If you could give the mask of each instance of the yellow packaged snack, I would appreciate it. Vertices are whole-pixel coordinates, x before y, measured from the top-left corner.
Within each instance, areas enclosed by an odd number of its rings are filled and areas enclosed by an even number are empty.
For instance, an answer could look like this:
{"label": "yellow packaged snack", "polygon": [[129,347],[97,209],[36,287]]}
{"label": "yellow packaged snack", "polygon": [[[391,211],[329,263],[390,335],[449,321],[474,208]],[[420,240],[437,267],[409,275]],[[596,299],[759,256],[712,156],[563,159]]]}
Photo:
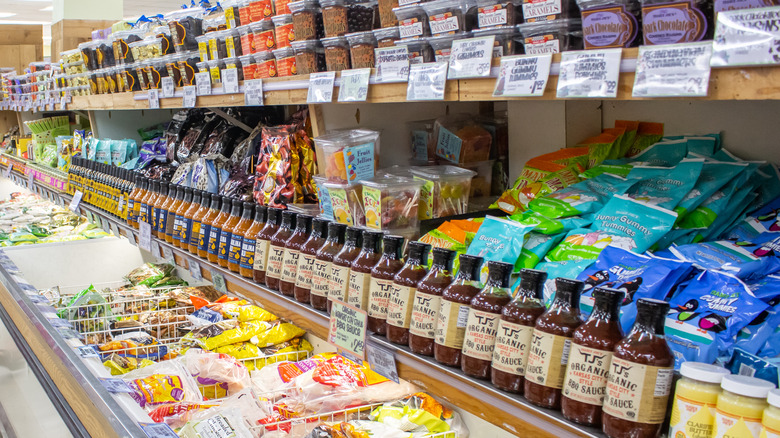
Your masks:
{"label": "yellow packaged snack", "polygon": [[219,312],[225,319],[237,319],[242,322],[251,321],[274,321],[278,319],[275,315],[258,306],[250,304],[245,300],[239,300],[208,305],[209,309]]}
{"label": "yellow packaged snack", "polygon": [[133,370],[154,364],[154,362],[148,359],[139,360],[132,357],[124,357],[117,354],[112,354],[108,360],[103,363],[106,368],[108,368],[112,375],[122,375]]}
{"label": "yellow packaged snack", "polygon": [[229,345],[218,348],[215,352],[229,355],[241,361],[250,370],[260,369],[267,365],[281,361],[297,361],[305,359],[313,352],[313,347],[309,342],[304,339],[299,337],[279,344],[264,348],[260,348],[253,344],[247,342]]}
{"label": "yellow packaged snack", "polygon": [[197,328],[183,337],[182,342],[186,344],[191,343],[198,345],[202,348],[211,351],[222,346],[250,340],[271,328],[274,324],[269,322],[261,321],[254,321],[240,322],[237,320],[225,320],[216,323]]}

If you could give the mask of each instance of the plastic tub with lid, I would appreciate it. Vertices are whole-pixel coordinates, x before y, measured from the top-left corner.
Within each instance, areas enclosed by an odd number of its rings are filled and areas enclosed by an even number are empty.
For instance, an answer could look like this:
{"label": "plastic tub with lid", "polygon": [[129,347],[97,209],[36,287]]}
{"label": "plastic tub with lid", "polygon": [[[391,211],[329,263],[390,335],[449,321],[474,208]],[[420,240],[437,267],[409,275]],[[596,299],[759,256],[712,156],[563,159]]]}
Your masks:
{"label": "plastic tub with lid", "polygon": [[418,212],[420,219],[431,219],[467,213],[468,203],[471,187],[471,181],[477,172],[459,167],[447,165],[439,166],[417,167],[411,170],[413,176],[423,182],[420,194],[420,204]]}
{"label": "plastic tub with lid", "polygon": [[517,26],[521,36],[521,40],[523,47],[523,53],[532,55],[545,54],[551,54],[574,50],[582,49],[582,27],[580,19],[565,19],[546,22],[525,23]]}
{"label": "plastic tub with lid", "polygon": [[365,213],[367,227],[378,230],[389,230],[409,228],[415,228],[419,227],[418,208],[420,197],[420,192],[423,182],[416,179],[383,175],[361,181],[363,188],[363,205]]}
{"label": "plastic tub with lid", "polygon": [[[327,196],[330,203],[330,209],[334,221],[350,226],[366,226],[366,220],[363,203],[361,184],[350,184],[328,181],[324,181],[321,186],[327,191]],[[325,207],[326,212],[328,207]]]}
{"label": "plastic tub with lid", "polygon": [[314,138],[316,154],[320,158],[321,170],[326,178],[331,181],[354,183],[361,180],[373,177],[378,167],[380,145],[378,132],[364,129],[352,129],[354,130],[336,131]]}

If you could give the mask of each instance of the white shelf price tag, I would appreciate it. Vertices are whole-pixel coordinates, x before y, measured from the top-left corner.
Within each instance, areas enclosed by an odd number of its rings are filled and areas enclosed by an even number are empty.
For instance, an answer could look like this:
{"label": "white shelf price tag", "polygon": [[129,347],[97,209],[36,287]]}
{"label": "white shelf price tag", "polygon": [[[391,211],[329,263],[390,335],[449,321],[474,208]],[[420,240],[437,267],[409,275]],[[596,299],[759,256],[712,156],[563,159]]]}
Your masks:
{"label": "white shelf price tag", "polygon": [[263,86],[262,79],[255,79],[251,80],[247,80],[244,82],[245,88],[244,104],[248,106],[260,106],[264,105]]}
{"label": "white shelf price tag", "polygon": [[163,260],[167,263],[171,264],[175,266],[176,265],[175,260],[173,253],[171,249],[166,247],[162,247],[162,252]]}
{"label": "white shelf price tag", "polygon": [[407,90],[407,100],[412,101],[439,100],[444,99],[448,66],[447,62],[432,63],[416,64],[410,66],[409,78]]}
{"label": "white shelf price tag", "polygon": [[162,423],[139,423],[139,425],[148,438],[179,438],[179,437],[168,424]]}
{"label": "white shelf price tag", "polygon": [[372,344],[367,344],[366,347],[367,361],[370,365],[372,370],[396,383],[401,383],[398,375],[397,366],[393,352],[383,347]]}
{"label": "white shelf price tag", "polygon": [[121,235],[120,231],[117,224],[113,222],[110,222],[110,227],[112,235],[113,233],[116,237],[120,237]]}
{"label": "white shelf price tag", "polygon": [[99,378],[99,379],[106,390],[112,393],[133,393],[134,391],[127,382],[122,379],[118,378]]}
{"label": "white shelf price tag", "polygon": [[409,58],[408,49],[405,45],[398,47],[375,48],[376,70],[377,82],[381,83],[404,82],[408,81],[409,71]]}
{"label": "white shelf price tag", "polygon": [[160,108],[159,101],[159,90],[157,89],[152,89],[148,90],[148,100],[149,108],[152,109],[158,109]]}
{"label": "white shelf price tag", "polygon": [[83,196],[83,192],[79,190],[77,190],[74,195],[70,203],[68,208],[73,212],[78,214],[79,206]]}
{"label": "white shelf price tag", "polygon": [[84,345],[76,348],[77,352],[81,358],[99,357],[98,356],[98,355],[94,348],[91,346]]}
{"label": "white shelf price tag", "polygon": [[360,359],[365,359],[365,351],[368,315],[366,311],[334,299],[331,312],[328,342],[338,348]]}
{"label": "white shelf price tag", "polygon": [[224,277],[221,273],[216,270],[211,270],[211,281],[216,289],[220,292],[227,294],[227,289],[226,282]]}
{"label": "white shelf price tag", "polygon": [[335,74],[334,70],[329,72],[313,73],[309,75],[309,85],[307,97],[307,103],[332,103],[335,78]]}
{"label": "white shelf price tag", "polygon": [[712,51],[712,42],[707,42],[696,43],[654,46],[641,46],[638,53],[637,66],[633,91],[633,97],[663,97],[686,96],[694,97],[707,95],[711,69],[710,62]]}
{"label": "white shelf price tag", "polygon": [[196,104],[197,96],[197,87],[194,85],[188,86],[183,87],[183,102],[182,106],[185,108],[194,108]]}
{"label": "white shelf price tag", "polygon": [[212,90],[211,78],[209,72],[201,72],[195,74],[195,81],[198,95],[210,95]]}
{"label": "white shelf price tag", "polygon": [[222,79],[223,89],[224,93],[229,94],[235,94],[239,92],[238,68],[228,68],[222,70]]}
{"label": "white shelf price tag", "polygon": [[6,178],[10,178],[11,177],[11,173],[13,168],[12,164],[8,163],[5,172],[5,176]]}
{"label": "white shelf price tag", "polygon": [[161,97],[165,98],[169,98],[174,96],[175,85],[172,77],[166,76],[161,79],[161,87],[162,85]]}
{"label": "white shelf price tag", "polygon": [[199,262],[194,259],[189,259],[188,264],[190,274],[195,280],[199,282],[203,280],[201,269]]}
{"label": "white shelf price tag", "polygon": [[461,39],[453,41],[449,61],[448,79],[460,79],[478,77],[485,77],[490,74],[494,42],[495,42],[495,36]]}
{"label": "white shelf price tag", "polygon": [[561,55],[560,71],[557,92],[557,98],[617,98],[617,86],[620,70],[620,65],[622,53],[622,48],[612,49],[564,52]]}
{"label": "white shelf price tag", "polygon": [[341,80],[339,88],[338,102],[362,102],[366,100],[368,91],[371,68],[361,69],[343,70],[340,76]]}
{"label": "white shelf price tag", "polygon": [[780,6],[767,8],[724,11],[718,13],[715,34],[713,40],[713,52],[711,62],[711,66],[740,66],[751,65],[780,64],[780,18]]}
{"label": "white shelf price tag", "polygon": [[497,97],[503,96],[518,97],[530,97],[543,95],[548,81],[552,57],[552,54],[546,55],[525,55],[505,57],[501,58],[499,72],[499,76],[496,83],[493,95]]}
{"label": "white shelf price tag", "polygon": [[152,243],[151,236],[151,224],[144,222],[139,222],[139,235],[138,246],[142,249],[151,252],[152,249],[151,244]]}
{"label": "white shelf price tag", "polygon": [[30,173],[28,173],[27,183],[28,187],[28,189],[33,190],[34,190],[34,182],[35,176],[34,171],[30,171]]}

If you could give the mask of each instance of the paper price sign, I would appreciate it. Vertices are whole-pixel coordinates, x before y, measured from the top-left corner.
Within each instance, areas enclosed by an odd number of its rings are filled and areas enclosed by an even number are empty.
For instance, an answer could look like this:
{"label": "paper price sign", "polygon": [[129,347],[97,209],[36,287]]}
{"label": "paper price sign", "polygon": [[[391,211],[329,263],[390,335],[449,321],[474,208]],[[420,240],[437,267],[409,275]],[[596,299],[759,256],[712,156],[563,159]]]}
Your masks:
{"label": "paper price sign", "polygon": [[542,96],[547,85],[550,70],[552,55],[541,55],[513,56],[501,58],[500,68],[493,95],[497,97],[505,96],[516,97]]}
{"label": "paper price sign", "polygon": [[196,104],[197,94],[197,87],[193,85],[194,86],[187,86],[183,87],[184,96],[183,97],[183,108],[194,108]]}
{"label": "paper price sign", "polygon": [[343,70],[341,73],[341,80],[338,99],[339,102],[361,102],[366,100],[368,91],[371,68],[365,68],[363,69]]}
{"label": "paper price sign", "polygon": [[76,350],[80,357],[83,358],[98,357],[98,355],[94,348],[90,346],[80,346],[76,348]]}
{"label": "paper price sign", "polygon": [[370,365],[372,370],[385,377],[397,383],[401,383],[398,375],[397,366],[393,352],[377,345],[367,344],[366,349],[367,361]]}
{"label": "paper price sign", "polygon": [[780,7],[762,8],[718,12],[715,34],[713,40],[713,52],[711,60],[711,66],[730,66],[776,64],[780,64]]}
{"label": "paper price sign", "polygon": [[134,391],[129,385],[129,384],[122,379],[116,378],[98,378],[106,390],[112,393],[133,393]]}
{"label": "paper price sign", "polygon": [[222,77],[223,89],[225,93],[230,94],[234,94],[239,92],[238,70],[235,68],[222,69]]}
{"label": "paper price sign", "polygon": [[472,38],[456,40],[452,42],[451,52],[449,62],[448,79],[460,79],[476,77],[487,77],[490,73],[495,36],[488,36],[486,37]]}
{"label": "paper price sign", "polygon": [[65,96],[62,96],[60,100],[60,109],[62,110],[66,110],[67,108],[67,100]]}
{"label": "paper price sign", "polygon": [[328,103],[332,102],[335,77],[335,72],[331,71],[330,72],[314,73],[310,74],[309,79],[309,85],[307,97],[307,103]]}
{"label": "paper price sign", "polygon": [[245,105],[250,106],[260,106],[264,105],[263,86],[262,79],[255,79],[251,80],[245,80],[245,93],[244,95]]}
{"label": "paper price sign", "polygon": [[615,98],[617,94],[617,83],[619,77],[622,49],[612,49],[566,52],[561,54],[560,72],[557,91],[557,98]]}
{"label": "paper price sign", "polygon": [[340,301],[334,300],[331,312],[328,342],[338,348],[358,358],[365,359],[365,351],[367,327],[367,312]]}
{"label": "paper price sign", "polygon": [[31,171],[28,175],[28,181],[27,179],[28,187],[31,190],[35,189],[34,188],[34,184],[35,174]]}
{"label": "paper price sign", "polygon": [[139,222],[139,235],[138,246],[143,249],[147,251],[151,252],[151,224],[144,222]]}
{"label": "paper price sign", "polygon": [[211,80],[209,72],[201,72],[195,74],[195,81],[198,95],[210,95],[212,90],[211,87]]}
{"label": "paper price sign", "polygon": [[202,274],[201,272],[201,268],[199,264],[196,260],[192,259],[191,258],[188,262],[189,271],[191,276],[197,281],[199,282],[203,280]]}
{"label": "paper price sign", "polygon": [[171,249],[166,247],[162,247],[162,252],[163,260],[168,263],[175,265],[175,259],[173,253]]}
{"label": "paper price sign", "polygon": [[225,279],[223,275],[219,272],[215,270],[211,270],[211,280],[213,284],[217,290],[223,293],[228,293]]}
{"label": "paper price sign", "polygon": [[178,434],[175,433],[168,424],[162,423],[139,423],[139,425],[148,438],[179,438]]}
{"label": "paper price sign", "polygon": [[654,46],[640,46],[633,92],[634,97],[707,96],[710,74],[710,61],[712,53],[712,44],[708,42]]}
{"label": "paper price sign", "polygon": [[405,82],[408,80],[409,72],[409,58],[408,49],[405,45],[400,47],[388,47],[375,49],[375,54],[377,78],[378,83]]}
{"label": "paper price sign", "polygon": [[155,89],[150,89],[148,92],[148,98],[149,108],[152,109],[158,109],[160,108],[159,101],[159,90]]}
{"label": "paper price sign", "polygon": [[173,78],[169,76],[161,78],[161,82],[162,88],[161,97],[169,98],[174,96],[174,92],[175,86]]}
{"label": "paper price sign", "polygon": [[445,61],[437,63],[428,63],[411,65],[407,90],[407,100],[412,101],[439,100],[444,99],[448,65]]}
{"label": "paper price sign", "polygon": [[68,209],[75,213],[78,213],[79,207],[79,205],[81,201],[83,196],[83,192],[77,190],[74,195],[70,203]]}

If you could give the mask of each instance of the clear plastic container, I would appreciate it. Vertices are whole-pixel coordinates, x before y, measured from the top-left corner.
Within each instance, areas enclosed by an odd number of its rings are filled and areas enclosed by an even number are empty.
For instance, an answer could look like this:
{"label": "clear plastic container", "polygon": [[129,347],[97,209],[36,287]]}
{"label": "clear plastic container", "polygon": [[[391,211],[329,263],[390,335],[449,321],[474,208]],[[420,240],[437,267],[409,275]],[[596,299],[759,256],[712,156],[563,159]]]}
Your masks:
{"label": "clear plastic container", "polygon": [[332,38],[325,38],[321,40],[324,47],[327,71],[339,71],[349,69],[351,68],[351,64],[348,40],[344,37],[334,37]]}
{"label": "clear plastic container", "polygon": [[393,9],[398,21],[399,35],[401,39],[430,36],[430,28],[428,22],[428,16],[423,8],[415,4],[404,6]]}
{"label": "clear plastic container", "polygon": [[522,0],[507,1],[505,0],[477,0],[478,9],[477,14],[477,26],[481,29],[497,26],[513,26],[522,23]]}
{"label": "clear plastic container", "polygon": [[211,60],[207,62],[208,67],[208,71],[210,75],[212,84],[222,84],[222,69],[225,68],[224,60],[220,59],[216,60]]}
{"label": "clear plastic container", "polygon": [[275,41],[277,49],[290,47],[290,43],[296,39],[293,27],[292,16],[291,14],[287,14],[283,15],[279,15],[272,17],[275,30]]}
{"label": "clear plastic container", "polygon": [[769,405],[764,411],[762,419],[762,428],[761,438],[774,438],[780,435],[780,389],[773,389],[768,393],[767,401]]}
{"label": "clear plastic container", "polygon": [[579,10],[576,4],[575,0],[522,0],[523,21],[528,23],[533,22],[550,21],[571,18],[579,18]]}
{"label": "clear plastic container", "polygon": [[324,25],[324,36],[327,38],[342,36],[348,33],[347,7],[344,0],[322,0],[320,3],[322,9],[322,13]]}
{"label": "clear plastic container", "polygon": [[241,45],[240,38],[238,31],[234,29],[230,29],[223,32],[220,37],[220,47],[224,40],[225,48],[226,58],[241,56],[243,54]]}
{"label": "clear plastic container", "polygon": [[[132,54],[128,46],[129,43],[140,40],[142,38],[137,35],[137,31],[129,30],[112,33],[111,38],[112,48],[114,53],[114,57],[117,63],[122,64],[129,62],[133,62]],[[66,62],[64,58],[62,62]]]}
{"label": "clear plastic container", "polygon": [[561,53],[563,51],[579,50],[582,49],[582,31],[581,20],[577,19],[565,19],[547,22],[525,23],[517,26],[521,36],[521,40],[523,47],[523,53],[532,55]]}
{"label": "clear plastic container", "polygon": [[174,45],[171,32],[169,26],[158,26],[154,28],[153,33],[156,38],[162,38],[162,46],[161,44],[163,54],[167,55],[175,53]]}
{"label": "clear plastic container", "polygon": [[463,32],[471,30],[476,27],[477,17],[477,9],[475,0],[436,0],[421,4],[428,17],[430,30],[432,35]]}
{"label": "clear plastic container", "polygon": [[78,45],[78,49],[81,53],[84,63],[89,71],[93,71],[99,68],[96,51],[98,43],[93,41],[88,41]]}
{"label": "clear plastic container", "polygon": [[[248,10],[248,19],[247,23],[241,22],[244,24],[261,21],[262,20],[268,19],[274,15],[274,2],[271,0],[247,0]],[[287,12],[275,12],[281,14]]]}
{"label": "clear plastic container", "polygon": [[290,47],[284,47],[273,51],[273,54],[276,59],[276,69],[278,77],[292,76],[297,75],[297,68],[294,50]]}
{"label": "clear plastic container", "polygon": [[241,64],[243,79],[246,80],[250,80],[255,79],[255,75],[257,63],[255,59],[252,55],[244,55],[239,58]]}
{"label": "clear plastic container", "polygon": [[322,15],[319,5],[315,0],[300,0],[288,4],[292,17],[293,27],[296,41],[315,40],[323,36],[322,28],[323,24]]}
{"label": "clear plastic container", "polygon": [[[141,62],[138,62],[134,64],[135,68],[135,72],[141,90],[149,89],[149,83],[145,64]],[[93,84],[94,78],[90,77],[90,85],[92,89],[93,94],[97,94],[96,83],[94,87]]]}
{"label": "clear plastic container", "polygon": [[317,40],[308,40],[304,41],[296,41],[292,43],[292,47],[295,53],[296,61],[296,66],[298,74],[302,75],[324,71],[326,67],[324,49],[321,43]]}
{"label": "clear plastic container", "polygon": [[[149,83],[149,88],[154,89],[161,89],[161,78],[167,76],[166,63],[165,59],[161,58],[156,60],[151,61],[150,65],[147,66],[146,71],[147,75],[147,79]],[[106,85],[110,87],[110,83]]]}
{"label": "clear plastic container", "polygon": [[362,193],[363,193],[361,184],[351,184],[331,182],[322,182],[322,187],[327,190],[327,194],[330,204],[330,211],[334,221],[350,226],[366,226],[366,220],[363,203]]}
{"label": "clear plastic container", "polygon": [[681,419],[671,424],[669,436],[673,437],[677,436],[698,437],[703,431],[711,432],[714,426],[714,418],[711,412],[715,409],[718,397],[721,393],[721,384],[723,377],[731,373],[725,368],[713,365],[695,362],[684,362],[679,369],[682,378],[678,380],[675,387],[672,411],[672,416]]}
{"label": "clear plastic container", "polygon": [[347,8],[348,33],[369,31],[378,26],[378,5],[377,0],[346,0]]}
{"label": "clear plastic container", "polygon": [[737,375],[724,376],[721,383],[722,393],[717,396],[717,408],[715,412],[715,427],[712,434],[712,438],[722,438],[732,436],[749,436],[741,432],[755,430],[754,438],[761,429],[761,419],[764,411],[768,405],[766,399],[770,390],[774,389],[775,385],[767,381],[752,377]]}
{"label": "clear plastic container", "polygon": [[381,28],[385,28],[397,26],[398,20],[392,9],[399,7],[399,0],[378,0],[379,17],[380,23]]}
{"label": "clear plastic container", "polygon": [[257,53],[253,56],[256,62],[254,78],[261,79],[273,77],[278,77],[278,74],[276,62],[276,58],[272,52],[267,51]]}
{"label": "clear plastic container", "polygon": [[395,41],[400,39],[399,27],[395,26],[391,27],[373,30],[374,36],[377,41],[377,47],[379,48],[390,47],[394,46]]}
{"label": "clear plastic container", "polygon": [[378,167],[379,157],[379,132],[363,129],[352,129],[354,130],[337,131],[314,138],[316,155],[320,160],[320,170],[329,181],[354,183],[360,180],[373,177]]}
{"label": "clear plastic container", "polygon": [[411,169],[412,175],[423,182],[420,192],[420,203],[418,212],[420,220],[463,214],[467,213],[472,178],[478,173],[473,171],[454,166],[443,165],[439,166],[417,167]]}
{"label": "clear plastic container", "polygon": [[272,19],[267,19],[249,25],[253,33],[253,41],[255,53],[271,51],[276,49],[276,39],[275,28]]}
{"label": "clear plastic container", "polygon": [[377,48],[377,42],[372,31],[365,31],[348,34],[346,35],[349,45],[352,68],[374,68],[375,64],[375,54],[374,49]]}
{"label": "clear plastic container", "polygon": [[182,78],[182,74],[179,66],[180,61],[186,61],[188,55],[183,53],[181,54],[176,54],[170,55],[165,59],[168,76],[173,78],[175,88],[183,85]]}
{"label": "clear plastic container", "polygon": [[491,196],[494,192],[493,187],[493,177],[496,160],[485,160],[487,161],[476,162],[456,165],[459,167],[475,172],[476,174],[471,181],[471,184],[469,196],[471,198],[482,198]]}
{"label": "clear plastic container", "polygon": [[418,212],[418,207],[420,199],[420,190],[423,182],[416,179],[383,175],[361,181],[363,188],[363,203],[366,219],[366,227],[381,230],[389,230],[415,228],[419,227]]}
{"label": "clear plastic container", "polygon": [[162,38],[145,38],[147,39],[128,44],[128,46],[136,62],[140,62],[161,57],[163,55],[162,50]]}
{"label": "clear plastic container", "polygon": [[197,51],[191,51],[181,54],[185,58],[178,61],[180,73],[182,77],[182,85],[184,86],[195,85],[195,74],[198,70],[197,65],[199,58]]}
{"label": "clear plastic container", "polygon": [[407,39],[402,39],[395,42],[396,46],[404,45],[408,48],[409,62],[411,64],[418,64],[428,62],[434,62],[435,60],[434,54],[427,38],[411,38]]}
{"label": "clear plastic container", "polygon": [[641,39],[638,39],[641,16],[641,6],[639,2],[631,0],[576,0],[581,11],[584,49],[597,49],[627,47],[633,47],[638,45]]}
{"label": "clear plastic container", "polygon": [[170,28],[176,52],[180,53],[197,49],[197,42],[195,38],[203,34],[203,19],[204,10],[199,7],[174,11],[165,15],[164,18]]}
{"label": "clear plastic container", "polygon": [[61,52],[61,57],[63,64],[68,64],[75,63],[81,61],[81,62],[85,61],[79,48],[73,49]]}
{"label": "clear plastic container", "polygon": [[319,213],[320,217],[330,220],[334,220],[332,206],[328,190],[324,184],[327,183],[327,179],[323,176],[315,175],[313,178],[315,189],[317,192],[318,204],[320,212]]}
{"label": "clear plastic container", "polygon": [[[209,41],[214,33],[203,35],[196,37],[196,41],[198,46],[198,52],[201,62],[207,62],[210,58],[210,48]],[[215,43],[216,46],[216,40]]]}
{"label": "clear plastic container", "polygon": [[423,120],[419,121],[412,121],[407,124],[410,136],[410,148],[412,155],[412,161],[416,163],[421,163],[434,164],[436,160],[435,153],[435,142],[433,138],[434,126],[435,120]]}
{"label": "clear plastic container", "polygon": [[220,67],[225,70],[232,69],[237,69],[237,75],[238,81],[242,81],[245,79],[243,73],[243,65],[240,57],[234,57],[230,58],[223,59],[223,65]]}
{"label": "clear plastic container", "polygon": [[234,29],[242,25],[240,18],[240,6],[242,2],[239,0],[224,0],[219,3],[223,9],[226,25],[228,29]]}
{"label": "clear plastic container", "polygon": [[254,34],[249,24],[235,28],[239,35],[239,39],[241,46],[242,56],[249,55],[256,53],[256,50],[254,46]]}
{"label": "clear plastic container", "polygon": [[457,39],[462,39],[471,37],[471,33],[463,32],[465,33],[451,34],[444,34],[426,38],[433,51],[436,62],[449,62],[451,50],[452,42]]}
{"label": "clear plastic container", "polygon": [[290,10],[288,6],[290,2],[289,0],[274,0],[274,7],[276,16],[281,15],[290,14]]}
{"label": "clear plastic container", "polygon": [[477,37],[494,36],[493,59],[516,54],[520,51],[516,46],[520,35],[520,34],[516,27],[517,26],[495,26],[495,27],[483,29],[477,29],[473,31],[473,37]]}
{"label": "clear plastic container", "polygon": [[468,114],[454,114],[437,119],[434,126],[435,155],[452,163],[473,163],[489,160],[492,148],[493,138],[489,131],[482,127],[474,117]]}

